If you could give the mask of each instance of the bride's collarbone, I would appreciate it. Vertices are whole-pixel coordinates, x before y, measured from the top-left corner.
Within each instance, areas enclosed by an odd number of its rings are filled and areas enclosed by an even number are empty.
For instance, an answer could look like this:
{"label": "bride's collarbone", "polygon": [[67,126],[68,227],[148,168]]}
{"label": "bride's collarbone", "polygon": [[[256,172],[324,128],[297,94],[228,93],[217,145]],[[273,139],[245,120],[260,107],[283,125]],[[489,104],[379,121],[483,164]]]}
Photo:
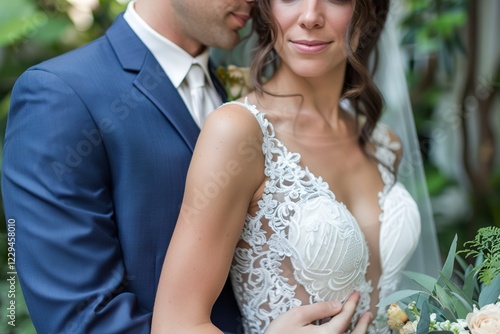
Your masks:
{"label": "bride's collarbone", "polygon": [[304,169],[308,169],[315,177],[320,178],[327,183],[329,188],[339,201],[352,208],[358,207],[358,202],[366,204],[370,203],[374,217],[378,217],[378,193],[383,189],[383,185],[376,161],[368,156],[360,146],[356,132],[353,128],[347,127],[341,136],[330,129],[319,131],[313,128],[302,128],[302,132],[296,130],[292,120],[274,113],[265,116],[274,127],[274,135],[288,153],[296,153],[300,155],[299,165]]}

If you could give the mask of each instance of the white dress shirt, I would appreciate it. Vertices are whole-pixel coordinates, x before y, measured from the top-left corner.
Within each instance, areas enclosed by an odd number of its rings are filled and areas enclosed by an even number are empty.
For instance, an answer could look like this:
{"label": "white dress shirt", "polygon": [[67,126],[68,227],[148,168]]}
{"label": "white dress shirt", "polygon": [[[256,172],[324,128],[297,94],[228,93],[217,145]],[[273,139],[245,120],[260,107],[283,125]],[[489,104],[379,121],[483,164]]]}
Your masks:
{"label": "white dress shirt", "polygon": [[[188,53],[177,45],[158,33],[145,22],[134,9],[134,1],[130,1],[124,14],[124,18],[131,28],[150,51],[156,59],[169,78],[172,83],[176,88],[195,121],[197,117],[193,115],[193,109],[191,101],[190,90],[187,83],[186,77],[192,63],[198,63],[202,68],[207,78],[209,84],[207,88],[209,97],[214,107],[221,106],[222,101],[216,90],[209,74],[208,68],[209,52],[208,48],[201,54],[194,58]],[[198,126],[203,126],[198,121]]]}

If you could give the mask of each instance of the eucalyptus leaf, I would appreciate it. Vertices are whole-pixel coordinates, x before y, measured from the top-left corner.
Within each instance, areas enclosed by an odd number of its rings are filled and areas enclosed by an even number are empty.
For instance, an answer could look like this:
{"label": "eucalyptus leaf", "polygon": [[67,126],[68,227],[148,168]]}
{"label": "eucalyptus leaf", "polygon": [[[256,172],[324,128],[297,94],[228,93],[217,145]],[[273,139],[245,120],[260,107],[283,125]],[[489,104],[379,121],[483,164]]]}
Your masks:
{"label": "eucalyptus leaf", "polygon": [[496,303],[498,301],[500,294],[500,275],[497,275],[492,281],[490,285],[486,286],[483,287],[479,296],[479,301],[478,299],[479,306],[479,308],[492,303]]}
{"label": "eucalyptus leaf", "polygon": [[[456,315],[457,311],[455,307],[455,303],[453,302],[452,298],[445,289],[438,285],[436,287],[436,295],[444,310],[448,309],[452,315],[453,313],[453,317],[455,318],[457,317]],[[454,319],[453,319],[449,319],[447,320],[454,321]]]}
{"label": "eucalyptus leaf", "polygon": [[431,293],[434,289],[434,287],[437,282],[436,278],[430,276],[425,274],[415,272],[411,272],[405,271],[403,274],[425,289],[427,292]]}
{"label": "eucalyptus leaf", "polygon": [[459,265],[462,271],[465,272],[468,267],[470,266],[465,260],[462,256],[456,254],[455,259]]}
{"label": "eucalyptus leaf", "polygon": [[[458,238],[456,234],[452,242],[448,253],[447,258],[440,273],[440,277],[441,279],[441,275],[449,279],[452,277],[455,259],[457,243]],[[438,279],[438,284],[440,285],[444,285],[440,281],[440,279]]]}
{"label": "eucalyptus leaf", "polygon": [[429,330],[430,324],[430,315],[428,310],[428,306],[425,302],[422,306],[421,312],[421,316],[420,320],[417,325],[416,334],[427,334]]}
{"label": "eucalyptus leaf", "polygon": [[407,298],[416,294],[420,294],[423,292],[416,290],[400,290],[386,297],[381,299],[377,305],[377,307],[384,307],[389,305],[402,299]]}
{"label": "eucalyptus leaf", "polygon": [[[473,267],[471,264],[462,271],[464,272],[463,277],[464,284],[463,285],[462,290],[464,294],[468,299],[472,300],[474,296],[476,276],[476,272],[473,269]],[[457,257],[457,260],[460,260],[465,262],[461,257]]]}
{"label": "eucalyptus leaf", "polygon": [[440,281],[445,283],[441,286],[449,288],[452,292],[458,295],[464,301],[466,305],[472,306],[473,303],[472,298],[467,297],[467,296],[460,287],[459,287],[453,282],[449,279],[442,275],[440,275]]}
{"label": "eucalyptus leaf", "polygon": [[465,319],[468,313],[472,312],[473,310],[473,304],[475,303],[470,303],[466,300],[462,298],[462,296],[451,291],[451,295],[453,299],[455,305],[456,313],[457,318]]}

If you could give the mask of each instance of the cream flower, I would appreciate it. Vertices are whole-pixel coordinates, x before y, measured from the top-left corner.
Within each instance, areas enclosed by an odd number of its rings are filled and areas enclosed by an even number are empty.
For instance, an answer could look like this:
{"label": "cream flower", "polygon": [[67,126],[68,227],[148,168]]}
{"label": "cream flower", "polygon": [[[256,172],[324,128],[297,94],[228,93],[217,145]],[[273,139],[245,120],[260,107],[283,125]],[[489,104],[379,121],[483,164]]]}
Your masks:
{"label": "cream flower", "polygon": [[399,330],[399,334],[412,334],[416,333],[416,329],[413,323],[409,321],[410,322],[406,322],[404,326]]}
{"label": "cream flower", "polygon": [[479,311],[474,304],[474,311],[468,314],[466,318],[467,323],[471,334],[483,334],[500,333],[500,302],[494,304],[490,304],[483,306]]}
{"label": "cream flower", "polygon": [[232,65],[228,65],[227,68],[220,67],[217,71],[219,78],[225,86],[226,92],[228,96],[228,100],[234,100],[246,95],[253,90],[253,86],[250,80],[250,69],[247,67],[239,67]]}
{"label": "cream flower", "polygon": [[[388,319],[387,323],[392,330],[394,330],[398,331],[402,329],[408,321],[409,319],[405,312],[402,310],[400,308],[396,303],[392,303],[389,307],[387,311]],[[402,333],[407,333],[405,332],[399,332]],[[412,332],[407,332],[410,333]]]}

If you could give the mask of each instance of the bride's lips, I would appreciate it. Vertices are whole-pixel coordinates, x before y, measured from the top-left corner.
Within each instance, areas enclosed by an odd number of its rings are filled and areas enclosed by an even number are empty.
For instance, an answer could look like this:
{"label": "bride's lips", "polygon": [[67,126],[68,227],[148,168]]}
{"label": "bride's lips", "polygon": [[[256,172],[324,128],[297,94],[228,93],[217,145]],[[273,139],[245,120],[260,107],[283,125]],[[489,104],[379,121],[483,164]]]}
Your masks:
{"label": "bride's lips", "polygon": [[311,40],[291,40],[292,45],[296,48],[295,49],[302,53],[305,53],[312,54],[320,52],[327,48],[332,42],[331,41]]}
{"label": "bride's lips", "polygon": [[249,19],[250,19],[250,15],[243,13],[234,13],[235,12],[231,13],[231,15],[234,19],[235,23],[236,21],[237,28],[243,28],[246,24]]}

